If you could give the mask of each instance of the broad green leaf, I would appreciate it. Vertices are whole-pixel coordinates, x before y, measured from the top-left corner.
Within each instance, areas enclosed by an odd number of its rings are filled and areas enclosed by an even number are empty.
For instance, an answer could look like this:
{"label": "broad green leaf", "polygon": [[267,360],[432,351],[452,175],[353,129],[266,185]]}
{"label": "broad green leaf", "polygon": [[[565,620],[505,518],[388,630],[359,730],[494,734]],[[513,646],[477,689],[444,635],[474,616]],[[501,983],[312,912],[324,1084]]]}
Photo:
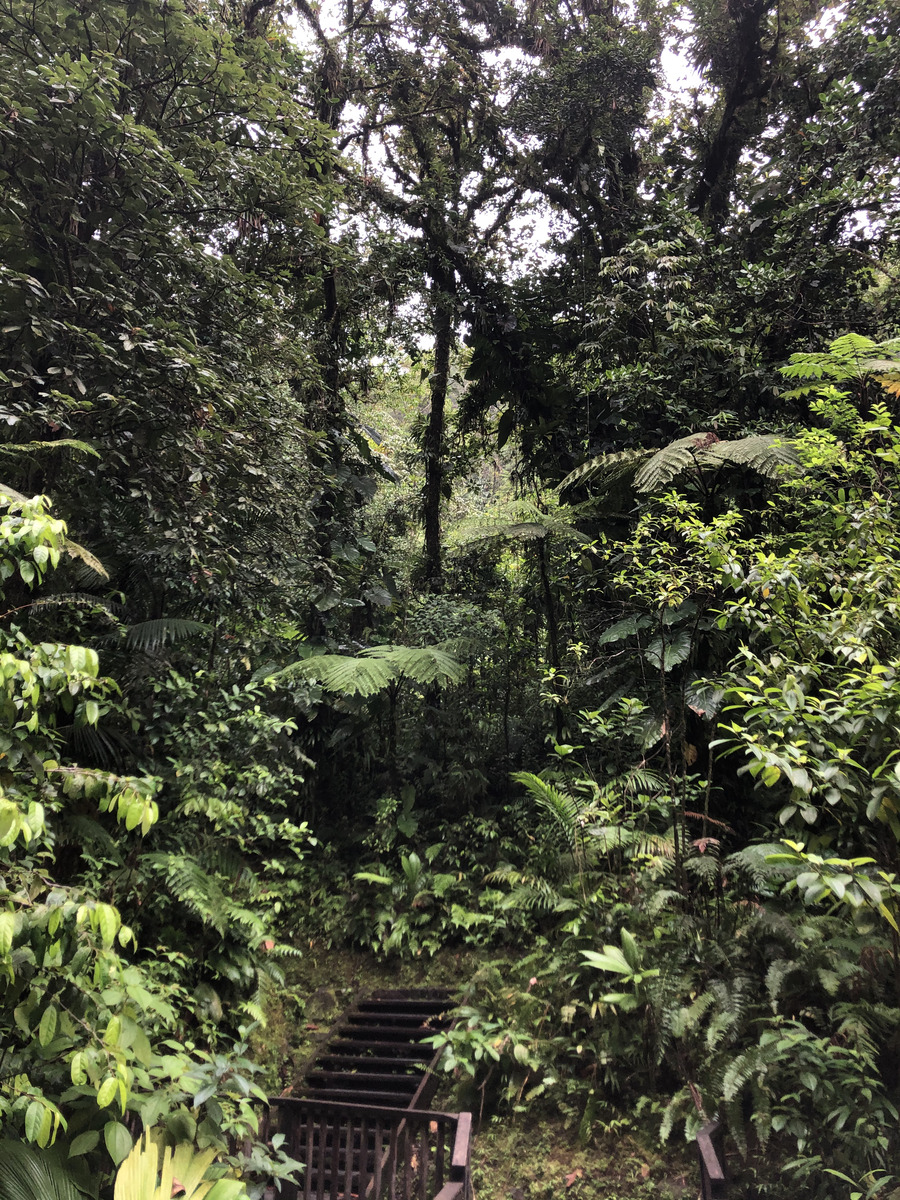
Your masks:
{"label": "broad green leaf", "polygon": [[117,1165],[122,1162],[132,1149],[132,1138],[127,1128],[118,1121],[109,1121],[104,1128],[104,1142],[113,1162]]}
{"label": "broad green leaf", "polygon": [[99,1142],[100,1138],[100,1134],[98,1130],[89,1130],[74,1138],[69,1149],[69,1158],[78,1157],[95,1149]]}

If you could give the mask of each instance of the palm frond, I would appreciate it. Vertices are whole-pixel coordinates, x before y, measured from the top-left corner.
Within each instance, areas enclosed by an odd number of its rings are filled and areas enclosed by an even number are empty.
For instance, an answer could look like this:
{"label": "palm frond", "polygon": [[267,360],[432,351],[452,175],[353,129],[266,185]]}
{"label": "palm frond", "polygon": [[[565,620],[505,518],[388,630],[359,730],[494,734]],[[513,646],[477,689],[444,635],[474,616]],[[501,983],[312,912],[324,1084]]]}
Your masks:
{"label": "palm frond", "polygon": [[66,1169],[55,1149],[47,1148],[43,1149],[21,1142],[5,1140],[0,1143],[0,1200],[25,1200],[29,1197],[39,1197],[43,1200],[83,1200],[88,1194]]}
{"label": "palm frond", "polygon": [[522,771],[513,773],[512,777],[514,781],[524,786],[537,806],[551,817],[562,833],[568,847],[573,853],[577,851],[578,837],[577,821],[583,807],[582,801],[561,791],[538,776],[529,772]]}

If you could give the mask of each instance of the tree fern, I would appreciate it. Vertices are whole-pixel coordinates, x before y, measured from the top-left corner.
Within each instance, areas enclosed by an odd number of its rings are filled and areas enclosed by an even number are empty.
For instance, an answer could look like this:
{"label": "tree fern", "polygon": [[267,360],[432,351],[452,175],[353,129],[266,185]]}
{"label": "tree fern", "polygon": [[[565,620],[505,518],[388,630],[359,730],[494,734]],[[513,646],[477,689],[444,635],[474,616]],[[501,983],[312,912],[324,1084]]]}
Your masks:
{"label": "tree fern", "polygon": [[571,472],[560,485],[560,491],[578,483],[593,482],[593,495],[602,496],[629,479],[634,491],[640,495],[660,491],[679,476],[690,470],[721,469],[726,467],[751,469],[766,477],[774,477],[784,465],[795,465],[800,461],[789,443],[775,435],[753,435],[732,441],[720,440],[713,432],[699,432],[681,438],[658,450],[630,450],[598,457]]}
{"label": "tree fern", "polygon": [[465,667],[439,647],[412,647],[387,645],[368,648],[358,656],[322,654],[289,665],[274,674],[273,679],[299,678],[317,681],[327,691],[366,698],[384,690],[393,683],[408,679],[418,684],[444,687],[461,682],[465,674]]}

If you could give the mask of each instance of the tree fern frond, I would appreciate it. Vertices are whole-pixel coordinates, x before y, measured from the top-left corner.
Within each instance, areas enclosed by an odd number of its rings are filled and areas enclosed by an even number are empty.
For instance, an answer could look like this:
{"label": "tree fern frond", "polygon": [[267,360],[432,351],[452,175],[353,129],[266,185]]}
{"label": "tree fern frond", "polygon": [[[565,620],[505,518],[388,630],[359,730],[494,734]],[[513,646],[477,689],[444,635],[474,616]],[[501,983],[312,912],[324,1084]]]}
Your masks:
{"label": "tree fern frond", "polygon": [[630,449],[599,456],[577,467],[564,478],[559,486],[560,493],[578,483],[596,483],[595,492],[601,495],[611,490],[619,483],[634,474],[640,464],[656,453],[652,450]]}
{"label": "tree fern frond", "polygon": [[537,540],[546,537],[549,531],[547,526],[537,522],[519,522],[504,527],[503,535],[523,540]]}
{"label": "tree fern frond", "polygon": [[365,698],[384,690],[392,683],[406,678],[423,685],[447,686],[461,682],[465,674],[465,666],[438,647],[414,647],[385,645],[367,648],[359,657],[339,655],[318,655],[293,663],[274,674],[275,679],[305,678],[318,681],[326,691]]}
{"label": "tree fern frond", "polygon": [[203,633],[209,633],[209,626],[199,621],[179,618],[161,618],[138,623],[128,627],[125,641],[126,647],[149,654],[154,654],[169,642],[173,643]]}
{"label": "tree fern frond", "polygon": [[644,493],[659,490],[685,471],[697,465],[698,455],[706,445],[718,440],[714,433],[701,432],[678,439],[654,453],[639,469],[634,476],[634,487],[637,492]]}
{"label": "tree fern frond", "polygon": [[798,465],[799,459],[792,445],[776,435],[753,435],[737,440],[716,442],[703,449],[700,456],[702,462],[720,465],[745,466],[767,477],[775,477],[782,467]]}
{"label": "tree fern frond", "polygon": [[437,646],[413,647],[397,645],[371,647],[362,652],[364,657],[390,663],[400,676],[405,676],[420,684],[444,686],[461,682],[465,675],[465,667],[449,654]]}
{"label": "tree fern frond", "polygon": [[397,672],[389,662],[368,660],[349,656],[325,654],[296,662],[275,673],[273,678],[286,680],[299,678],[319,682],[326,691],[367,698],[387,688],[397,677]]}
{"label": "tree fern frond", "polygon": [[76,439],[63,438],[51,441],[35,440],[23,443],[0,443],[0,454],[11,456],[22,455],[32,456],[36,453],[68,449],[80,454],[89,455],[99,459],[100,455],[94,446],[84,441]]}

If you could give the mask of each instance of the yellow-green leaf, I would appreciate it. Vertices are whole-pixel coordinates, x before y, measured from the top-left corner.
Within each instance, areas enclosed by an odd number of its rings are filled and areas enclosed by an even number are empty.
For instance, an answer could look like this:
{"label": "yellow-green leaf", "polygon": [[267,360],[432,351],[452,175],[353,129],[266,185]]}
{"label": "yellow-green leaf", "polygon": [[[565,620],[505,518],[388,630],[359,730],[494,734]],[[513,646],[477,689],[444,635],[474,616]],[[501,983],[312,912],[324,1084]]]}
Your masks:
{"label": "yellow-green leaf", "polygon": [[80,1086],[84,1084],[87,1078],[86,1061],[86,1057],[84,1053],[80,1051],[73,1055],[70,1065],[70,1074],[73,1085]]}

